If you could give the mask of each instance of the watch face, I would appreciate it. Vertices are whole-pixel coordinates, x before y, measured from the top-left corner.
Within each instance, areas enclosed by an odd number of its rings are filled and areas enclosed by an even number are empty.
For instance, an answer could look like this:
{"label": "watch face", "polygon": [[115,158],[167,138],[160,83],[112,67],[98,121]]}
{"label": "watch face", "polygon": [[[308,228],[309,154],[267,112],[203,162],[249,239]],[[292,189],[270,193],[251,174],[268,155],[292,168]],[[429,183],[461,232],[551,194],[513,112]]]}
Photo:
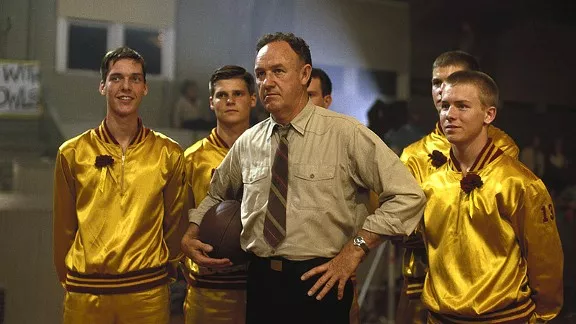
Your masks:
{"label": "watch face", "polygon": [[368,254],[370,250],[369,249],[364,238],[360,236],[356,236],[353,240],[353,245],[359,247],[363,250],[364,250],[365,254]]}

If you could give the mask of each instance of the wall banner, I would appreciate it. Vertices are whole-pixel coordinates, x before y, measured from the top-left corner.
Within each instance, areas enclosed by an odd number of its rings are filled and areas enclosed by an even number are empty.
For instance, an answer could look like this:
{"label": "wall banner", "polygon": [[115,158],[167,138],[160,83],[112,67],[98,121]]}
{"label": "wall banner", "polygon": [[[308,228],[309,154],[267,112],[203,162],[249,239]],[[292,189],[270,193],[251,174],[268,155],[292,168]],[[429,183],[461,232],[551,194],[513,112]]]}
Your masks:
{"label": "wall banner", "polygon": [[0,59],[0,117],[15,116],[37,116],[41,113],[40,96],[40,63],[37,61],[26,61],[4,60]]}

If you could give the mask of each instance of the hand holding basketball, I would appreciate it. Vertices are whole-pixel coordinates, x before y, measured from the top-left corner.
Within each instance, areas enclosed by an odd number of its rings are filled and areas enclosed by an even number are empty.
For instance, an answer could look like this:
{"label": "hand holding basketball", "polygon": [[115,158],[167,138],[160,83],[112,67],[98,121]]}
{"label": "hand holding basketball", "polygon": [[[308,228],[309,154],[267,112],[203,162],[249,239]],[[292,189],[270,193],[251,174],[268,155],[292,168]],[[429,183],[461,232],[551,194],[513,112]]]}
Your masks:
{"label": "hand holding basketball", "polygon": [[240,235],[242,230],[240,202],[233,200],[226,200],[216,205],[207,211],[200,225],[199,234],[198,239],[202,242],[210,245],[214,248],[207,256],[218,259],[223,258],[227,258],[236,265],[241,264],[247,261],[247,253],[240,247]]}

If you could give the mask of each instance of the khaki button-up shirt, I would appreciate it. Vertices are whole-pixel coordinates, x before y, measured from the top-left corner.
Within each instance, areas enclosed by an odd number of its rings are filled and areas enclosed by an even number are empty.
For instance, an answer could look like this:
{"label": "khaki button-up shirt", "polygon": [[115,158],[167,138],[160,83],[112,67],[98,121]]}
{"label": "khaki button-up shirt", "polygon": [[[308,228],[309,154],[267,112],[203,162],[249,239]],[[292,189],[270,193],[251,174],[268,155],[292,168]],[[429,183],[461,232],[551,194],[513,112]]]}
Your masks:
{"label": "khaki button-up shirt", "polygon": [[[293,119],[288,136],[289,146],[289,161],[286,227],[287,236],[275,250],[266,242],[263,235],[263,227],[271,182],[271,168],[279,137],[274,130],[275,121],[270,118],[247,130],[235,143],[213,176],[208,195],[196,209],[190,211],[189,220],[199,225],[206,211],[220,201],[236,198],[230,195],[242,196],[241,214],[243,226],[240,243],[244,249],[261,257],[280,256],[294,260],[302,260],[318,257],[334,257],[357,232],[361,228],[374,233],[393,236],[410,234],[421,219],[425,201],[424,194],[413,177],[395,154],[370,130],[353,118],[315,106],[309,101],[305,108]],[[381,206],[369,216],[368,207],[370,189],[378,194]]]}

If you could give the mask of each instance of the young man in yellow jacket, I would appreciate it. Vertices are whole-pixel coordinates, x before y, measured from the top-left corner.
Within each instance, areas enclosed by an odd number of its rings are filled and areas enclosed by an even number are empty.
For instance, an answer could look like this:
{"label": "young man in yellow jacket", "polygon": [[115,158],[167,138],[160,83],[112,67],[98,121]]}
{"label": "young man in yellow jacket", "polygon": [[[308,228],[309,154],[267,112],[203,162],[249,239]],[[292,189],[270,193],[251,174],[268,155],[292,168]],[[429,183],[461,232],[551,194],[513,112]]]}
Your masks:
{"label": "young man in yellow jacket", "polygon": [[167,137],[144,126],[139,116],[140,103],[148,91],[146,80],[146,65],[142,56],[130,48],[122,47],[107,53],[102,60],[99,92],[106,97],[107,107],[106,117],[99,126],[65,142],[59,149],[56,160],[54,184],[54,260],[58,276],[65,289],[63,323],[145,323],[156,324],[169,322],[169,298],[168,283],[181,256],[180,241],[187,225],[185,217],[186,201],[184,155],[178,144]]}
{"label": "young man in yellow jacket", "polygon": [[[249,126],[250,112],[256,105],[255,82],[254,77],[242,67],[230,65],[217,69],[212,75],[209,82],[210,98],[210,106],[216,115],[217,125],[211,132],[209,136],[195,143],[185,151],[186,164],[188,171],[187,183],[190,190],[189,199],[193,200],[191,204],[195,209],[207,194],[214,170],[218,167],[236,140]],[[200,267],[189,259],[185,257],[184,262],[185,274],[189,283],[184,308],[186,324],[202,323],[225,324],[245,324],[246,294],[246,264],[237,265],[221,270]]]}
{"label": "young man in yellow jacket", "polygon": [[447,162],[425,180],[422,186],[428,199],[424,215],[424,237],[428,254],[429,268],[423,290],[422,301],[429,311],[428,323],[541,323],[551,320],[560,312],[563,301],[563,254],[556,223],[553,203],[544,183],[519,161],[505,154],[489,136],[488,129],[496,117],[498,101],[498,86],[487,74],[475,71],[458,71],[447,78],[441,97],[440,125],[451,146]]}

